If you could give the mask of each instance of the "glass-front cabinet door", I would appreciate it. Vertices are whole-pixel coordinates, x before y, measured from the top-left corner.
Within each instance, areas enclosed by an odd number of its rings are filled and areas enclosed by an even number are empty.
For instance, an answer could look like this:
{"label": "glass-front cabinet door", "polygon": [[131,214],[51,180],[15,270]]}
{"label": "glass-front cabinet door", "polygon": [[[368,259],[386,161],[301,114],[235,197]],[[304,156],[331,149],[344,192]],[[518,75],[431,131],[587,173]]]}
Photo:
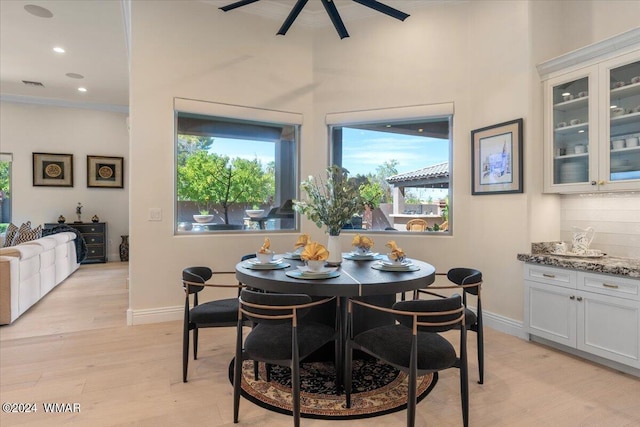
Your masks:
{"label": "glass-front cabinet door", "polygon": [[605,143],[601,145],[600,152],[601,159],[600,166],[605,172],[601,177],[606,183],[598,182],[605,189],[617,190],[632,189],[637,189],[640,176],[640,58],[636,55],[626,55],[604,63],[600,78],[601,84],[601,93],[606,94],[604,98],[607,102],[604,114],[606,120],[601,133],[601,138]]}
{"label": "glass-front cabinet door", "polygon": [[597,149],[592,140],[595,131],[597,120],[597,68],[588,68],[550,80],[546,88],[547,109],[546,117],[547,141],[552,141],[546,155],[546,160],[552,167],[546,170],[552,175],[547,177],[547,181],[555,191],[590,191],[594,171],[597,167],[597,163],[594,159],[597,155]]}

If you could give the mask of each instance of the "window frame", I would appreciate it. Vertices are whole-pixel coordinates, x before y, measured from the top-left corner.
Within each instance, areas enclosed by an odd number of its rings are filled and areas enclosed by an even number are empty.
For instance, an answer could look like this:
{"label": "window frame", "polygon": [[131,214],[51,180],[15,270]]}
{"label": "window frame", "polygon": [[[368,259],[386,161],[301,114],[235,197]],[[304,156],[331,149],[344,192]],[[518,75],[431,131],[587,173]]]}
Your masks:
{"label": "window frame", "polygon": [[[13,194],[15,189],[13,183],[13,176],[12,178],[13,170],[13,154],[5,152],[0,152],[0,162],[5,162],[9,164],[8,169],[9,191],[10,196],[2,201],[0,204],[0,209],[8,209],[8,221],[1,221],[5,218],[0,211],[0,223],[11,223],[13,219],[12,214],[12,206]],[[8,200],[8,208],[5,207],[6,200]]]}
{"label": "window frame", "polygon": [[[454,143],[453,139],[454,107],[453,103],[440,103],[402,107],[334,113],[327,113],[326,118],[327,134],[329,150],[329,164],[337,164],[335,156],[342,156],[342,147],[340,153],[336,153],[336,147],[334,141],[334,128],[339,127],[353,127],[368,125],[416,122],[421,120],[430,121],[441,118],[448,120],[448,139],[449,143],[448,154],[448,168],[449,172],[448,187],[447,221],[448,227],[446,231],[436,231],[430,230],[411,233],[422,235],[445,236],[453,236],[453,206],[454,202],[453,165],[453,153]],[[407,234],[406,230],[366,229],[344,229],[343,232],[360,233],[371,233],[380,234],[384,233],[395,234]]]}
{"label": "window frame", "polygon": [[[211,230],[209,229],[193,231],[180,229],[178,190],[178,136],[179,132],[178,119],[180,114],[202,116],[229,122],[236,121],[244,122],[251,125],[284,126],[292,126],[294,135],[292,149],[289,156],[284,153],[279,153],[279,148],[274,149],[274,156],[281,155],[283,160],[290,161],[289,167],[291,179],[294,184],[288,190],[292,200],[298,198],[299,188],[295,183],[299,182],[302,114],[297,113],[236,105],[181,98],[174,98],[174,128],[173,132],[174,136],[173,153],[174,151],[173,194],[174,213],[173,223],[174,235],[187,235],[191,236],[212,235],[227,233],[284,233],[299,232],[300,222],[297,212],[293,213],[293,228],[277,229],[245,229],[244,223],[242,229]],[[286,181],[278,176],[281,172],[277,167],[275,171],[276,187],[276,195],[278,187],[278,180]],[[280,206],[287,201],[282,199]]]}

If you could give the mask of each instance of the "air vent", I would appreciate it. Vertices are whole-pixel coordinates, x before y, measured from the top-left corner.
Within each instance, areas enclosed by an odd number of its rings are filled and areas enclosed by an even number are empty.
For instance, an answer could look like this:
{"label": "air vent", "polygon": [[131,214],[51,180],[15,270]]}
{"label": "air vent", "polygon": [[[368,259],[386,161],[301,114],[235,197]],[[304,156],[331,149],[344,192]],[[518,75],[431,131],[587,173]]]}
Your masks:
{"label": "air vent", "polygon": [[28,81],[24,80],[22,81],[25,85],[29,86],[44,87],[44,84],[40,82],[32,81]]}

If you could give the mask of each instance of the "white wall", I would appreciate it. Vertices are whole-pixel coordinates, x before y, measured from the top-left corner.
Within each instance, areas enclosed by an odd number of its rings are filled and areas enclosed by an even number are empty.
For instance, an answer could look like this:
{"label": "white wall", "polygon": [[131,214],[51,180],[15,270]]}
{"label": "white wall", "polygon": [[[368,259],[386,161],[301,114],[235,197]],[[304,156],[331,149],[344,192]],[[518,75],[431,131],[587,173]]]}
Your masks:
{"label": "white wall", "polygon": [[[542,91],[535,67],[536,62],[567,52],[555,42],[563,34],[537,30],[538,26],[564,22],[566,10],[550,2],[512,2],[496,1],[439,3],[417,10],[403,24],[383,16],[347,24],[351,37],[340,41],[332,27],[311,32],[295,25],[285,37],[273,35],[281,23],[241,13],[223,14],[203,2],[144,2],[132,4],[132,45],[131,104],[132,136],[131,237],[142,244],[132,246],[130,320],[137,323],[178,317],[182,294],[179,281],[183,267],[200,264],[230,272],[241,255],[256,250],[263,236],[231,235],[177,237],[173,235],[173,96],[298,112],[304,115],[301,152],[302,176],[321,173],[328,162],[327,131],[323,121],[326,113],[443,102],[455,102],[453,168],[454,236],[401,236],[398,243],[412,256],[429,261],[440,270],[462,265],[479,268],[485,274],[485,310],[518,321],[522,319],[522,267],[515,254],[529,251],[530,242],[560,238],[560,196],[542,194]],[[525,194],[470,196],[470,131],[478,128],[522,117],[525,122]],[[598,23],[598,35],[613,26],[624,31],[614,18],[629,11],[625,3],[613,2],[618,14],[609,12],[601,19],[593,13],[592,19]],[[296,236],[292,233],[271,235],[274,248],[290,248]],[[161,207],[164,216],[161,222],[147,222],[148,208]],[[322,231],[304,219],[302,230],[322,239]],[[591,34],[573,40],[575,47],[591,43]],[[348,248],[350,236],[342,237],[343,249]],[[535,43],[536,37],[544,38],[546,43]]]}
{"label": "white wall", "polygon": [[[300,113],[305,114],[302,134],[302,155],[307,157],[314,141],[309,132],[313,124],[310,34],[297,28],[285,37],[275,35],[280,23],[244,13],[224,13],[205,2],[132,1],[131,126],[132,154],[131,191],[130,312],[143,322],[146,311],[170,310],[182,304],[183,293],[180,281],[182,268],[193,265],[207,265],[218,271],[231,271],[242,255],[259,249],[264,236],[234,235],[196,236],[174,236],[174,125],[173,98],[178,97]],[[289,248],[292,244],[293,234],[271,235],[272,245],[276,248]],[[162,221],[147,221],[148,210],[153,207],[162,209]]]}
{"label": "white wall", "polygon": [[[126,125],[126,115],[122,113],[6,102],[1,102],[0,109],[0,151],[13,153],[12,176],[12,221],[18,225],[29,219],[33,225],[56,222],[59,215],[64,215],[69,223],[76,220],[75,210],[78,202],[83,204],[82,221],[89,222],[95,213],[103,222],[107,222],[108,240],[108,261],[119,261],[118,248],[122,234],[128,234],[128,192],[129,182],[127,170],[125,174],[124,189],[86,188],[86,155],[125,157],[125,170],[128,166],[129,137]],[[32,187],[32,152],[73,154],[74,187]]]}
{"label": "white wall", "polygon": [[606,193],[600,194],[566,195],[562,197],[561,224],[561,239],[570,242],[574,231],[574,226],[583,229],[591,226],[596,232],[592,244],[593,248],[602,250],[609,255],[640,258],[640,193],[624,193],[620,194]]}

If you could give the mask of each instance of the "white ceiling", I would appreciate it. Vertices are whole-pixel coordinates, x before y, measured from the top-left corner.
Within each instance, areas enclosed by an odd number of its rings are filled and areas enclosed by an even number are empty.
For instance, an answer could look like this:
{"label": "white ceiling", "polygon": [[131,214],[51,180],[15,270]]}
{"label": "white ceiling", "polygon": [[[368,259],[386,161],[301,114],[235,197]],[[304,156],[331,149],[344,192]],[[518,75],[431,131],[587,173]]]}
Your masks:
{"label": "white ceiling", "polygon": [[[128,37],[125,28],[125,10],[132,0],[0,0],[0,94],[4,100],[31,101],[48,103],[87,104],[125,110],[128,105]],[[274,36],[294,4],[294,0],[262,0],[226,13],[257,14],[274,20]],[[332,25],[319,0],[310,0],[294,24],[316,28]],[[349,0],[334,0],[344,22],[380,15],[375,11]],[[408,13],[412,10],[426,6],[432,0],[381,0],[386,4]],[[27,12],[24,7],[31,4],[43,7],[52,12],[53,18],[37,17]],[[216,8],[232,3],[236,0],[199,0]],[[23,80],[41,82],[45,87],[26,86]],[[52,50],[55,45],[66,48],[66,54],[57,54]],[[67,72],[83,75],[83,79],[69,78]],[[86,87],[88,92],[82,93],[76,89],[80,86]]]}
{"label": "white ceiling", "polygon": [[[121,1],[111,0],[82,1],[78,0],[1,0],[0,5],[0,89],[3,99],[12,99],[17,97],[36,98],[41,101],[62,100],[72,103],[128,106],[128,54]],[[53,18],[37,17],[27,12],[23,7],[30,4],[44,7],[52,12]],[[45,87],[35,87],[22,84],[23,80],[41,82]],[[55,45],[67,49],[65,54],[57,54],[52,50]],[[83,74],[83,79],[67,78],[66,73]],[[80,85],[88,88],[86,93],[77,92]]]}

